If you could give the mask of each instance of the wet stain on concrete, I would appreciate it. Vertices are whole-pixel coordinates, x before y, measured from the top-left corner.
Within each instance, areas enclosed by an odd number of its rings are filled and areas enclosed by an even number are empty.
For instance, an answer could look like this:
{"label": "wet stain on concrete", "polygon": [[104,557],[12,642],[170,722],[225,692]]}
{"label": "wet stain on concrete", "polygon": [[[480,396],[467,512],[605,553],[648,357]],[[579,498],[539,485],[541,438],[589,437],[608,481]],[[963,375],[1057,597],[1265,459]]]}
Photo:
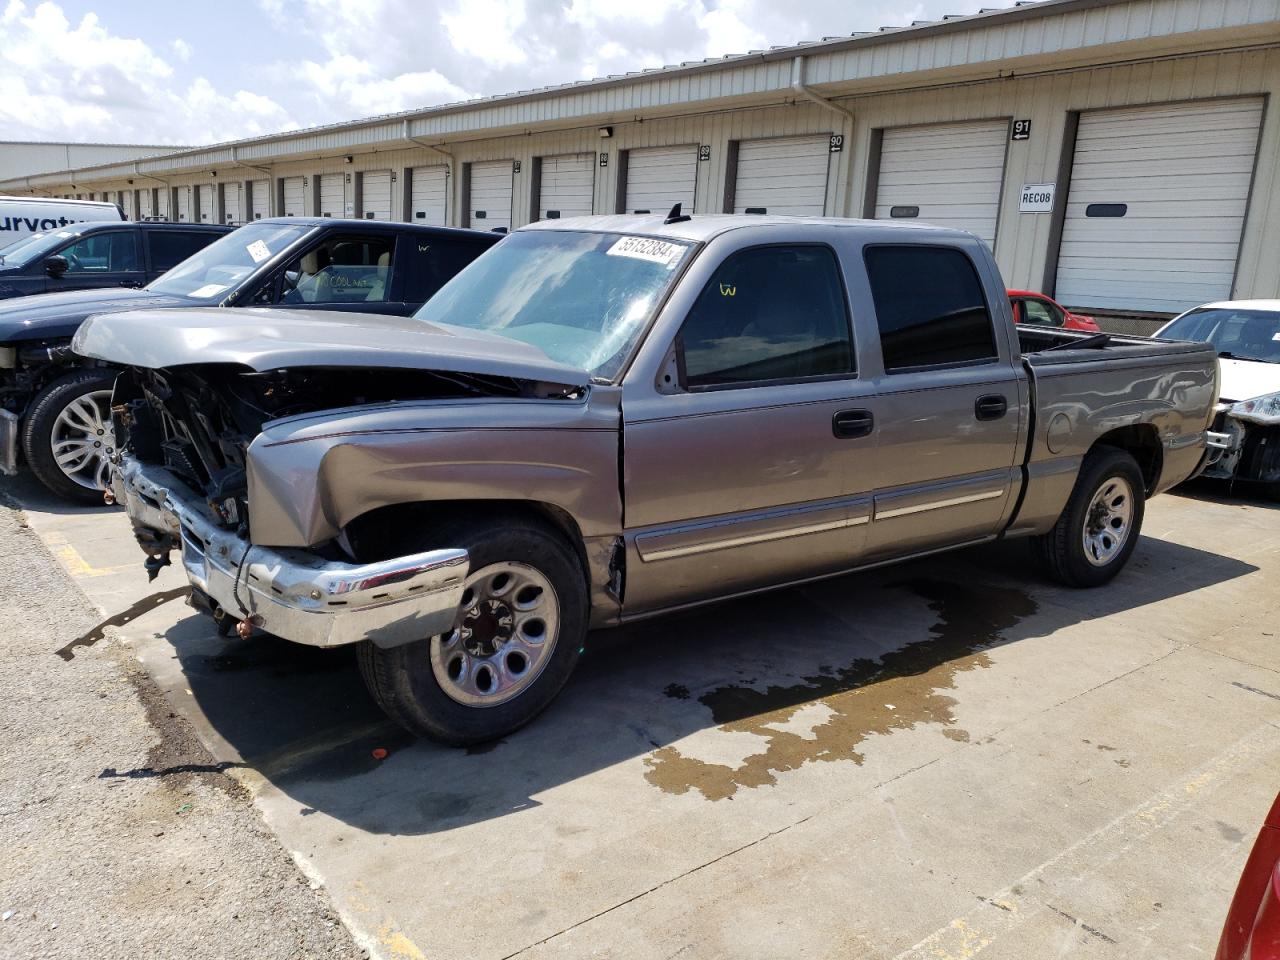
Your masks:
{"label": "wet stain on concrete", "polygon": [[[752,733],[762,738],[762,749],[735,766],[704,761],[683,755],[675,746],[663,747],[646,758],[646,780],[666,793],[683,794],[695,789],[709,800],[729,799],[741,789],[777,783],[777,775],[811,762],[864,761],[858,747],[867,737],[928,723],[943,724],[952,739],[967,740],[967,733],[954,729],[954,699],[939,691],[955,688],[955,674],[991,665],[985,650],[1001,640],[1001,633],[1037,611],[1037,604],[1020,590],[975,583],[962,584],[929,579],[917,579],[889,585],[921,596],[939,619],[929,628],[931,636],[874,659],[862,657],[845,666],[807,676],[795,684],[760,689],[744,685],[723,686],[697,697],[723,731]],[[828,708],[829,716],[806,735],[774,728],[785,724],[805,705],[816,702]]]}
{"label": "wet stain on concrete", "polygon": [[152,594],[136,602],[127,609],[104,620],[82,635],[54,652],[66,662],[74,658],[76,648],[93,646],[104,638],[108,628],[124,626],[141,616],[174,599],[185,596],[189,593],[189,587],[182,587]]}
{"label": "wet stain on concrete", "polygon": [[1241,843],[1245,838],[1245,834],[1237,828],[1222,821],[1214,821],[1223,839],[1231,843]]}

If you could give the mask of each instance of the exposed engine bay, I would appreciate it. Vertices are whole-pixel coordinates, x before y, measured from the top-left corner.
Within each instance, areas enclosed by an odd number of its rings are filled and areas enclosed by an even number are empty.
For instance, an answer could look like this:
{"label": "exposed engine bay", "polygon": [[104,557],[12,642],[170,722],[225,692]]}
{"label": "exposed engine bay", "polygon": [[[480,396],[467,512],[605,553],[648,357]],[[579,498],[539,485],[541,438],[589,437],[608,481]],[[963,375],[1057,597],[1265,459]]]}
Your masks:
{"label": "exposed engine bay", "polygon": [[197,491],[201,491],[221,523],[248,537],[246,459],[249,445],[268,422],[292,416],[345,407],[467,397],[570,398],[580,395],[579,388],[504,377],[416,370],[328,368],[302,368],[257,372],[229,365],[208,365],[168,369],[127,368],[117,380],[112,402],[112,415],[120,449],[142,462],[162,465]]}

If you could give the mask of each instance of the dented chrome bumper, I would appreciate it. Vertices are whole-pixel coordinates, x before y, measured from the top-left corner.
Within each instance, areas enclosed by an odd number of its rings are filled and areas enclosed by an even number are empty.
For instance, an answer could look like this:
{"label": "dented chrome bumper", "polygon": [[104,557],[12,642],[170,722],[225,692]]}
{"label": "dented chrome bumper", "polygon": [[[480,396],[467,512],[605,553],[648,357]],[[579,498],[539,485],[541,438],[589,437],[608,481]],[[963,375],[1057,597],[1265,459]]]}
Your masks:
{"label": "dented chrome bumper", "polygon": [[368,564],[351,564],[327,560],[305,550],[256,546],[216,524],[202,498],[167,470],[126,457],[112,475],[113,494],[130,515],[145,551],[153,554],[177,547],[190,583],[234,619],[245,619],[273,635],[308,645],[329,647],[352,643],[367,638],[386,648],[452,630],[469,566],[467,550],[454,548],[433,550]]}

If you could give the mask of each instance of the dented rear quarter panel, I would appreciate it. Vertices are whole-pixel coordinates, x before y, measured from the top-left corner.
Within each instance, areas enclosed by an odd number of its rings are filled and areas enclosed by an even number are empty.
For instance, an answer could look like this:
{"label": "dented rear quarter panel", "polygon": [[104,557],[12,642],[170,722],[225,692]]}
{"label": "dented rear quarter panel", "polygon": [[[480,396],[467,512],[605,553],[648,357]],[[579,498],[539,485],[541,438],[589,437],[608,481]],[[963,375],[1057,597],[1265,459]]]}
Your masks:
{"label": "dented rear quarter panel", "polygon": [[1098,440],[1116,429],[1146,424],[1154,428],[1162,449],[1161,471],[1151,494],[1162,492],[1192,476],[1205,450],[1205,436],[1217,397],[1217,362],[1214,350],[1202,344],[1117,339],[1118,345],[1101,351],[1085,349],[1030,355],[1028,364],[1035,390],[1035,424],[1027,464],[1027,489],[1012,534],[1045,532],[1054,525],[1069,497],[1084,457]]}
{"label": "dented rear quarter panel", "polygon": [[552,505],[572,515],[585,539],[613,536],[622,528],[622,506],[618,483],[619,389],[594,385],[579,399],[481,399],[420,401],[332,410],[270,422],[249,446],[247,471],[251,537],[254,543],[278,547],[306,547],[331,539],[353,520],[379,507],[420,502],[484,500],[526,501]]}

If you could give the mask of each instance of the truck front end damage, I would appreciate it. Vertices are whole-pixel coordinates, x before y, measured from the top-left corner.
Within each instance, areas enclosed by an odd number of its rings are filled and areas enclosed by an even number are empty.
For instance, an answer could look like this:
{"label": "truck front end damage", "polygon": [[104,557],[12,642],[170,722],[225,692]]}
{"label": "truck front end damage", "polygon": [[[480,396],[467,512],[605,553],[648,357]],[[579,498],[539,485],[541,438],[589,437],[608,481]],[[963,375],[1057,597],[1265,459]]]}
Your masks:
{"label": "truck front end damage", "polygon": [[127,510],[153,573],[176,548],[193,590],[193,605],[224,623],[229,619],[299,643],[328,648],[368,638],[380,646],[394,646],[445,632],[453,626],[469,565],[467,550],[438,549],[371,563],[349,563],[306,550],[270,548],[252,544],[225,525],[204,499],[164,467],[124,456],[113,476],[113,495]]}

